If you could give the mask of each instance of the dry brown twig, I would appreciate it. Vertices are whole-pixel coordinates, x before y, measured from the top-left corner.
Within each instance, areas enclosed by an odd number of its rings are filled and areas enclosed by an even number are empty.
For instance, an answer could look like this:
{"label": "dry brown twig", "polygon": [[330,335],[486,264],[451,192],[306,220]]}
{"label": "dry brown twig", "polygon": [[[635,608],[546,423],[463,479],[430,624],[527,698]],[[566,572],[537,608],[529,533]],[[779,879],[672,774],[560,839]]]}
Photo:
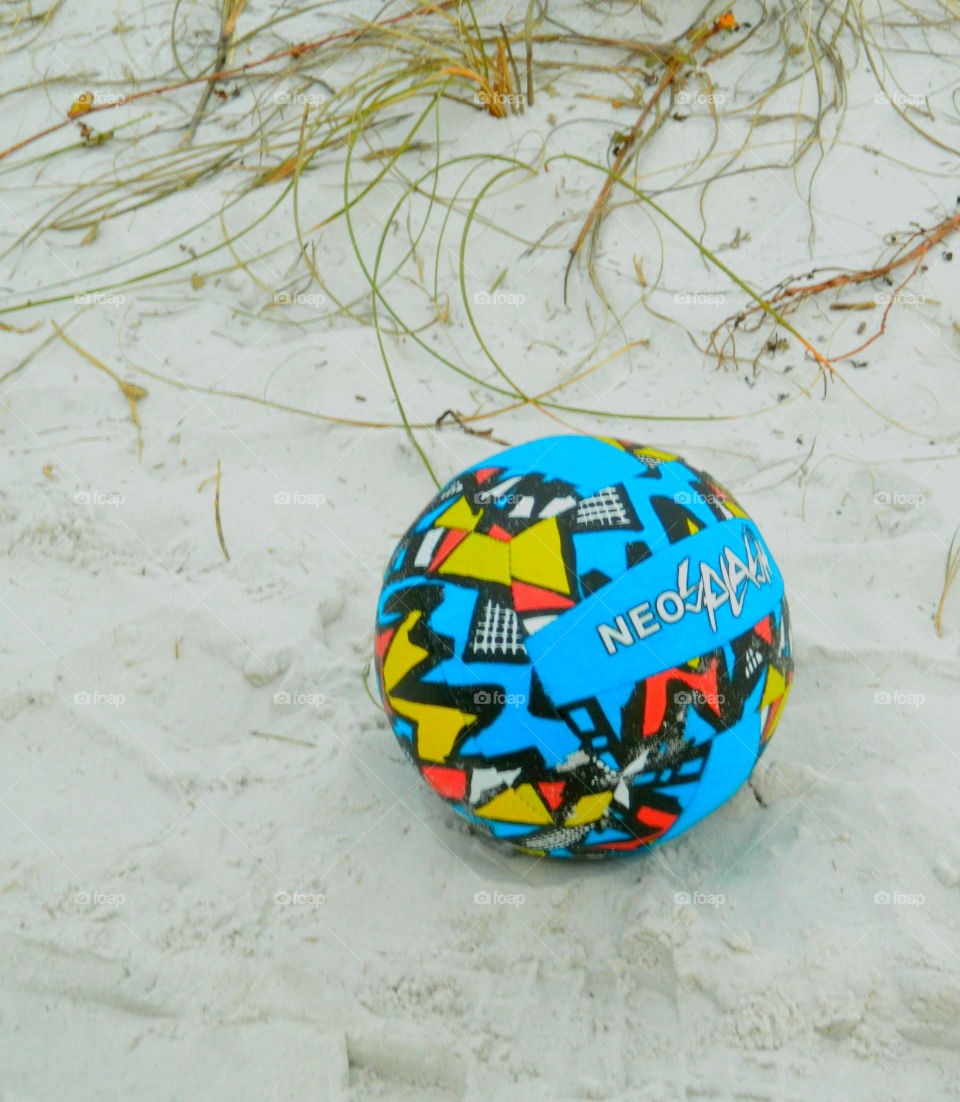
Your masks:
{"label": "dry brown twig", "polygon": [[452,409],[447,409],[435,420],[434,427],[440,429],[449,421],[454,423],[465,433],[487,439],[503,446],[509,446],[508,442],[493,436],[493,427],[481,430],[474,428],[467,424],[464,415]]}
{"label": "dry brown twig", "polygon": [[442,0],[438,3],[427,4],[391,17],[345,31],[335,33],[309,43],[302,43],[279,50],[245,64],[206,75],[129,93],[115,100],[98,104],[91,102],[80,112],[75,104],[66,114],[64,119],[26,137],[7,148],[0,150],[0,160],[38,140],[70,125],[79,114],[92,114],[113,109],[150,96],[156,96],[196,84],[205,83],[210,85],[229,77],[238,76],[265,65],[286,58],[298,58],[334,42],[358,38],[369,33],[371,27],[385,27],[413,18],[452,7],[459,0]]}
{"label": "dry brown twig", "polygon": [[[224,0],[221,19],[221,28],[214,67],[215,73],[223,70],[231,59],[235,44],[236,24],[247,0]],[[181,147],[189,146],[202,118],[214,88],[213,80],[205,84],[204,90],[186,133],[181,143]]]}
{"label": "dry brown twig", "polygon": [[622,174],[623,167],[639,135],[642,126],[662,95],[673,83],[685,65],[689,64],[692,57],[709,39],[722,30],[735,30],[737,26],[732,13],[725,13],[716,20],[713,25],[692,33],[690,45],[685,52],[674,48],[665,60],[666,69],[656,88],[622,143],[615,160],[571,250],[564,277],[564,303],[567,303],[567,288],[570,271],[589,233],[602,216],[607,200],[615,182]]}
{"label": "dry brown twig", "polygon": [[[853,272],[838,272],[830,277],[814,283],[800,283],[790,279],[765,300],[772,306],[787,304],[787,309],[792,312],[803,302],[824,292],[867,283],[886,277],[892,272],[912,262],[912,266],[907,276],[888,297],[878,330],[868,340],[849,352],[829,358],[828,364],[837,363],[857,355],[884,334],[888,316],[899,294],[916,273],[932,247],[960,228],[960,212],[947,217],[929,231],[921,229],[914,232],[888,262],[869,269]],[[759,313],[764,308],[756,304],[723,321],[711,334],[708,346],[722,365],[726,357],[725,348],[745,321]],[[857,310],[868,308],[874,304],[866,303],[835,304],[830,308]],[[716,344],[722,330],[727,330],[727,339],[721,348]],[[907,246],[919,236],[923,238],[912,248],[907,251]],[[817,269],[807,275],[807,280],[817,273]]]}

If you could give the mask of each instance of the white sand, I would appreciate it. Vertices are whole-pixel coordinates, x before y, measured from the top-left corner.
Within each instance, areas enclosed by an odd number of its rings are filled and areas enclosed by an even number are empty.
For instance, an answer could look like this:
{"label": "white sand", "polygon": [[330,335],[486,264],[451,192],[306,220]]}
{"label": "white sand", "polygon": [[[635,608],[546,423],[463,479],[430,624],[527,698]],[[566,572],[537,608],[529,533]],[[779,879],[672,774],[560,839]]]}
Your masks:
{"label": "white sand", "polygon": [[[602,231],[597,271],[625,326],[619,330],[579,269],[563,309],[562,266],[602,178],[572,161],[515,173],[487,194],[468,238],[467,295],[490,351],[527,394],[546,390],[632,341],[648,341],[555,396],[564,403],[641,416],[758,415],[707,423],[561,415],[567,425],[674,448],[727,483],[758,520],[786,578],[797,658],[795,691],[751,788],[680,839],[640,858],[576,865],[509,857],[468,833],[415,776],[363,685],[381,569],[394,542],[432,493],[431,479],[402,431],[349,428],[169,385],[133,367],[345,418],[398,419],[372,326],[343,317],[328,327],[309,306],[275,307],[223,251],[80,312],[66,333],[123,377],[144,385],[142,461],[127,404],[113,381],[57,338],[0,385],[3,739],[0,743],[0,1100],[323,1099],[939,1100],[960,1096],[960,748],[957,741],[959,597],[947,600],[942,640],[933,627],[948,542],[957,522],[958,280],[951,239],[932,250],[881,337],[826,395],[793,336],[784,350],[718,373],[679,327],[643,310],[633,257],[651,282],[667,257],[651,306],[699,338],[749,300],[669,226],[634,204],[614,210]],[[842,38],[850,107],[811,187],[816,239],[804,201],[819,151],[791,170],[734,176],[707,191],[705,244],[713,250],[748,232],[749,240],[717,254],[758,290],[817,265],[872,266],[890,231],[937,224],[956,202],[957,156],[927,143],[883,103],[867,62]],[[0,317],[32,333],[0,333],[0,376],[79,311],[71,296],[184,258],[177,242],[99,281],[85,274],[145,249],[218,208],[242,178],[228,170],[197,189],[106,223],[89,246],[78,230],[20,243],[1,263],[5,306],[60,280],[67,300]],[[99,1],[58,12],[47,39],[3,61],[8,85],[70,72],[173,78],[166,7],[121,7],[128,34],[110,33],[121,8]],[[609,135],[636,115],[572,93],[614,94],[614,83],[584,76],[502,122],[450,103],[441,111],[442,155],[548,149],[606,161]],[[111,171],[111,143],[19,169],[1,160],[3,249],[71,182]],[[384,341],[412,421],[510,404],[431,360],[409,337]],[[710,147],[709,108],[694,102],[640,156],[659,201],[699,235],[698,189],[680,187],[685,164]],[[462,215],[453,216],[441,249],[439,280],[451,317],[422,334],[429,346],[507,390],[471,334],[456,273]],[[81,78],[5,101],[0,138],[4,147],[57,120],[86,82]],[[829,312],[830,296],[793,317],[801,333],[834,356],[875,332],[881,311]],[[287,241],[257,272],[268,288],[287,289],[294,253],[290,197],[236,248],[246,262]],[[904,91],[941,95],[931,133],[956,141],[949,70],[909,52],[890,56]],[[316,160],[298,186],[307,229],[342,203],[343,149]],[[498,448],[452,426],[417,436],[441,480]],[[316,234],[318,268],[345,299],[366,288],[341,222]],[[746,104],[768,76],[759,58],[709,68],[730,109]],[[374,265],[380,229],[403,189],[393,183],[353,212],[366,265]],[[551,9],[571,25],[664,37],[640,12],[609,20],[570,0]],[[154,111],[130,132],[186,121],[198,97],[194,88],[167,102],[118,109],[109,126]],[[557,422],[529,407],[480,424],[510,443],[558,431]],[[384,293],[411,326],[432,318],[410,260]],[[751,163],[790,156],[794,120],[759,131]],[[208,63],[214,18],[192,11],[191,72]],[[234,231],[279,195],[273,184],[227,215]],[[385,272],[404,255],[406,207],[386,242]],[[216,218],[184,240],[199,253],[223,241]],[[431,288],[440,210],[418,249]],[[212,481],[219,459],[226,562],[217,542]],[[330,14],[284,29],[293,42],[337,24]],[[145,139],[140,156],[173,149],[179,131]],[[768,113],[796,113],[798,84],[769,103]],[[507,266],[503,302],[473,305]],[[408,180],[431,168],[429,150],[401,161]],[[29,148],[41,154],[76,140],[71,129]],[[571,219],[529,257],[523,248],[563,217]],[[483,165],[462,193],[470,201],[495,171]],[[451,196],[467,169],[451,165],[438,190]],[[217,110],[225,120],[250,110],[247,93]],[[261,2],[244,13],[241,30],[270,17]],[[746,131],[724,131],[717,150],[732,153]],[[844,301],[872,300],[880,284],[846,293]],[[208,120],[197,141],[231,134]],[[514,902],[476,903],[476,892],[500,893]],[[380,161],[357,164],[353,179],[365,180]],[[677,3],[676,27],[697,9]],[[690,305],[682,295],[727,296]]]}

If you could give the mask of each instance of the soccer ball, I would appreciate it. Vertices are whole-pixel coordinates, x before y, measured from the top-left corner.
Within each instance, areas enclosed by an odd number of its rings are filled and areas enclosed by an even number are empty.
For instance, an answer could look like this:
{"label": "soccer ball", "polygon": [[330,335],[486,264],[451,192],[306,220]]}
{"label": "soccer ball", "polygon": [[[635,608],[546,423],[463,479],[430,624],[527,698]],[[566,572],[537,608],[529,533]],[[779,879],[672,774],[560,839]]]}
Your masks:
{"label": "soccer ball", "polygon": [[748,777],[779,721],[794,675],[782,578],[756,526],[728,491],[675,455],[620,440],[564,435],[521,444],[467,470],[443,487],[403,537],[388,563],[377,613],[375,662],[384,708],[401,746],[434,791],[479,829],[528,853],[564,857],[634,852],[676,836],[729,799]]}

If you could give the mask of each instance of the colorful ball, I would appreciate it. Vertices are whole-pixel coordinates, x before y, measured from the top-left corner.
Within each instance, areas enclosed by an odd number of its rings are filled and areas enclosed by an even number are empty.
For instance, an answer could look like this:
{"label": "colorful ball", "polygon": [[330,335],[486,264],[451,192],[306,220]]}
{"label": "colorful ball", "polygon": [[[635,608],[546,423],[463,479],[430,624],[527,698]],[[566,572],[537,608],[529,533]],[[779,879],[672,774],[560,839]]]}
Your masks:
{"label": "colorful ball", "polygon": [[546,438],[511,448],[463,472],[442,488],[401,540],[388,564],[376,620],[376,666],[384,707],[401,746],[436,793],[481,830],[530,854],[570,857],[637,851],[676,836],[729,799],[747,779],[780,719],[794,672],[782,578],[753,520],[717,481],[671,454],[623,441],[570,435]]}

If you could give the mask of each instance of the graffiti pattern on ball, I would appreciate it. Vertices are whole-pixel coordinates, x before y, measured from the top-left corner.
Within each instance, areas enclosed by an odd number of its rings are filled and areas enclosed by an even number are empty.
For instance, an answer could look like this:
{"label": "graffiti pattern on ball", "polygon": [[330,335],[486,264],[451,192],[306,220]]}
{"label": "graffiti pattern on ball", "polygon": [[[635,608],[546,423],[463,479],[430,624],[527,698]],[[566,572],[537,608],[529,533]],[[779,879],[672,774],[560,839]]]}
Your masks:
{"label": "graffiti pattern on ball", "polygon": [[643,849],[681,831],[733,795],[767,745],[789,694],[793,671],[783,582],[753,522],[724,488],[674,455],[622,441],[563,437],[532,442],[467,471],[441,490],[400,542],[386,570],[376,627],[376,665],[382,696],[396,737],[431,786],[474,824],[526,851],[561,856],[596,855]]}

